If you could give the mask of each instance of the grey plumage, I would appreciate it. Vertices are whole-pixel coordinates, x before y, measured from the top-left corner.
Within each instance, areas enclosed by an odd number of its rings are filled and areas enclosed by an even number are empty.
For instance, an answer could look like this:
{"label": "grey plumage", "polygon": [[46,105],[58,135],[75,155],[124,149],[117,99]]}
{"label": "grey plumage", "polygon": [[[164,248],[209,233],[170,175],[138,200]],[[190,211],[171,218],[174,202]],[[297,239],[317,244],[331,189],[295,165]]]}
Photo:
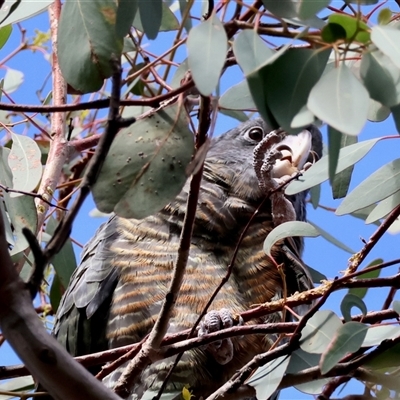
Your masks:
{"label": "grey plumage", "polygon": [[[101,226],[83,251],[81,265],[75,272],[60,305],[54,325],[54,334],[72,355],[81,355],[140,341],[152,327],[166,293],[174,264],[188,195],[188,183],[179,196],[156,215],[140,220],[128,220],[113,216]],[[260,118],[245,123],[214,140],[206,159],[185,279],[170,322],[169,333],[177,332],[191,327],[225,273],[243,229],[266,194],[260,189],[253,165],[253,151],[256,145],[271,130]],[[235,313],[243,312],[255,304],[266,302],[281,294],[283,284],[280,275],[263,251],[263,241],[273,227],[271,204],[268,200],[250,225],[241,244],[232,274],[212,304],[212,309],[228,309]],[[212,392],[255,355],[268,349],[271,341],[259,336],[247,336],[242,339],[233,339],[234,354],[232,360],[222,367],[206,349],[197,349],[186,353],[178,365],[168,387],[170,391],[180,391],[184,385],[189,385],[198,399]],[[280,243],[273,248],[274,258],[285,266],[286,282],[289,294],[309,288],[311,284],[301,263],[295,266]],[[139,398],[147,390],[157,390],[171,364],[170,360],[156,363],[144,371],[139,382],[132,390],[132,398]],[[289,198],[299,220],[305,220],[305,192]],[[321,134],[311,125],[312,151],[319,157],[322,150]],[[285,245],[295,259],[301,256],[303,241],[298,238]],[[111,387],[122,373],[118,369],[105,380]],[[265,322],[264,317],[252,322]]]}

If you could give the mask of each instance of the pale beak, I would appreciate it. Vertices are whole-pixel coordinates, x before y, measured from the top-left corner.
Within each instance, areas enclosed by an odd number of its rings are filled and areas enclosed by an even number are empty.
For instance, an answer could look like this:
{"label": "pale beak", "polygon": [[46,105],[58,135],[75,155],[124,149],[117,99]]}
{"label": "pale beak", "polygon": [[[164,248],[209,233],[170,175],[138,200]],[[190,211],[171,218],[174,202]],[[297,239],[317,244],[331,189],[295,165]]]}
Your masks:
{"label": "pale beak", "polygon": [[273,177],[278,179],[286,176],[290,176],[302,170],[308,159],[312,148],[312,135],[308,130],[304,130],[296,135],[289,135],[281,142],[274,147],[274,150],[280,151],[282,155],[281,159],[277,159],[272,172]]}

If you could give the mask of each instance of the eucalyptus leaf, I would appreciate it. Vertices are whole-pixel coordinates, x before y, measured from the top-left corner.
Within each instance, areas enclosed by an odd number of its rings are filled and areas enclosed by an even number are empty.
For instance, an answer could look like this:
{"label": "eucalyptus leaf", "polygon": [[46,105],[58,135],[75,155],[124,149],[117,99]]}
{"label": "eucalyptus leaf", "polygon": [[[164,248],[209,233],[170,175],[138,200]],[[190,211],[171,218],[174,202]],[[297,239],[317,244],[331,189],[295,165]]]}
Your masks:
{"label": "eucalyptus leaf", "polygon": [[226,109],[235,110],[247,110],[256,108],[250,92],[247,80],[244,80],[239,83],[231,87],[223,94],[219,100],[219,107]]}
{"label": "eucalyptus leaf", "polygon": [[352,293],[347,293],[344,297],[341,302],[340,308],[343,316],[346,322],[350,321],[351,319],[351,311],[353,307],[357,307],[362,313],[365,316],[367,313],[367,308],[365,304],[362,299],[358,296]]}
{"label": "eucalyptus leaf", "polygon": [[[72,274],[77,266],[75,254],[72,243],[71,239],[67,239],[67,240],[59,252],[54,256],[52,260],[52,264],[55,270],[61,284],[64,290],[67,288]],[[59,223],[52,217],[50,217],[47,222],[46,227],[46,233],[53,235]]]}
{"label": "eucalyptus leaf", "polygon": [[392,325],[374,325],[369,327],[368,331],[362,344],[363,347],[369,347],[376,346],[382,343],[383,341],[393,339],[400,336],[400,326]]}
{"label": "eucalyptus leaf", "polygon": [[116,34],[117,5],[115,1],[109,0],[88,1],[84,0],[66,0],[63,6],[60,19],[58,33],[58,54],[61,71],[66,81],[78,92],[85,93],[97,91],[102,86],[105,79],[111,76],[112,70],[111,62],[112,56],[119,58],[123,48],[123,37]]}
{"label": "eucalyptus leaf", "polygon": [[[8,163],[12,172],[13,178],[13,189],[28,192],[32,192],[36,188],[40,181],[42,175],[41,152],[39,147],[35,141],[29,137],[12,133],[11,137],[13,141],[8,158]],[[21,196],[21,194],[15,193],[10,193],[11,198]]]}
{"label": "eucalyptus leaf", "polygon": [[343,325],[339,317],[331,311],[327,310],[321,310],[323,311],[318,311],[311,317],[302,331],[302,336],[300,342],[300,348],[309,353],[317,354],[321,354],[324,352],[331,341],[332,337],[339,328]]}
{"label": "eucalyptus leaf", "polygon": [[369,105],[369,96],[367,91],[346,65],[342,63],[338,68],[335,68],[323,75],[312,89],[308,98],[307,106],[313,114],[334,128],[343,133],[351,135],[358,135],[367,120]]}
{"label": "eucalyptus leaf", "polygon": [[[292,195],[306,190],[327,180],[328,178],[329,160],[327,156],[323,156],[319,161],[302,174],[300,178],[290,183],[284,192],[288,195]],[[336,171],[338,173],[353,165],[363,158],[381,138],[373,139],[353,144],[343,148],[340,150],[338,163]]]}
{"label": "eucalyptus leaf", "polygon": [[[368,268],[383,263],[383,259],[377,258],[379,259],[374,260],[370,263],[365,268],[367,271],[364,273],[360,275],[355,278],[356,280],[361,279],[368,279],[375,278],[379,277],[381,270],[382,269],[377,269],[370,271],[368,271]],[[362,299],[367,294],[368,288],[351,288],[348,293],[353,294],[357,296]]]}
{"label": "eucalyptus leaf", "polygon": [[189,129],[186,110],[178,105],[174,105],[160,110],[146,118],[139,120],[128,128],[123,129],[119,132],[112,145],[96,183],[93,187],[93,194],[96,205],[100,211],[108,213],[113,211],[122,217],[141,219],[158,211],[175,198],[182,188],[187,179],[186,168],[190,161],[194,150],[194,140],[193,135]]}
{"label": "eucalyptus leaf", "polygon": [[368,216],[365,221],[366,224],[369,224],[379,220],[385,217],[396,207],[400,204],[400,190],[392,195],[381,201],[371,212]]}
{"label": "eucalyptus leaf", "polygon": [[371,28],[371,40],[384,54],[388,56],[395,65],[400,69],[400,31],[394,27],[388,26],[377,25]]}
{"label": "eucalyptus leaf", "polygon": [[211,17],[190,30],[187,42],[188,60],[188,64],[197,87],[201,94],[208,96],[214,91],[219,81],[220,75],[225,62],[226,52],[228,47],[227,36],[223,25],[214,12]]}
{"label": "eucalyptus leaf", "polygon": [[334,334],[333,338],[321,356],[320,365],[321,373],[324,374],[330,371],[347,353],[351,353],[357,351],[361,346],[367,333],[368,327],[360,322],[350,321],[341,326]]}
{"label": "eucalyptus leaf", "polygon": [[144,0],[137,0],[139,8],[140,19],[143,29],[143,30],[149,39],[156,39],[161,25],[163,10],[162,4],[162,0],[154,0],[150,1]]}
{"label": "eucalyptus leaf", "polygon": [[336,215],[341,215],[348,214],[384,199],[394,193],[400,190],[400,184],[399,180],[400,174],[400,159],[396,159],[383,166],[367,178],[350,193],[346,197],[339,206],[336,211]]}
{"label": "eucalyptus leaf", "polygon": [[259,399],[268,399],[275,391],[279,385],[285,372],[290,360],[290,355],[284,355],[273,360],[262,366],[257,369],[248,381],[246,381],[246,384],[252,386],[256,391],[256,397]]}
{"label": "eucalyptus leaf", "polygon": [[[334,199],[342,198],[347,195],[350,184],[354,166],[351,166],[336,174],[333,180],[332,187],[332,194]],[[358,139],[356,136],[342,134],[341,139],[340,148],[341,148],[357,143]]]}
{"label": "eucalyptus leaf", "polygon": [[264,242],[264,250],[267,255],[271,256],[271,251],[274,244],[278,241],[285,238],[290,237],[316,237],[320,235],[320,233],[315,227],[310,224],[306,222],[298,221],[289,221],[281,224],[274,228],[268,235]]}

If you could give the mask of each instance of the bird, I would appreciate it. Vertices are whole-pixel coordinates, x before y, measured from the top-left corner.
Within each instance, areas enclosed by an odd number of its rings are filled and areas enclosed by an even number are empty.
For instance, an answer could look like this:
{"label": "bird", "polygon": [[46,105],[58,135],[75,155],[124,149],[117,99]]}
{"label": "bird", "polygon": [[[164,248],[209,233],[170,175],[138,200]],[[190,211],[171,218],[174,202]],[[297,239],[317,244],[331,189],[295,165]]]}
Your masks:
{"label": "bird", "polygon": [[[279,218],[273,199],[268,197],[271,182],[281,184],[285,178],[301,170],[307,163],[319,158],[322,152],[321,132],[312,124],[296,136],[273,130],[261,117],[245,122],[212,140],[205,160],[188,260],[184,278],[168,327],[169,334],[191,328],[206,305],[210,297],[225,275],[237,246],[237,256],[230,276],[213,301],[209,312],[200,325],[199,336],[213,330],[211,320],[224,327],[233,323],[229,320],[252,307],[283,296],[284,286],[288,295],[311,288],[312,281],[301,259],[303,244],[302,238],[276,243],[272,250],[272,257],[283,266],[286,283],[282,283],[282,276],[263,250],[263,241],[275,226],[274,217]],[[141,220],[122,218],[114,214],[97,231],[94,236],[83,249],[80,266],[76,269],[61,301],[55,319],[53,333],[61,344],[75,357],[140,342],[152,329],[168,290],[175,261],[185,214],[189,188],[189,180],[178,196],[160,211]],[[181,393],[185,386],[198,398],[207,396],[223,384],[239,369],[256,355],[268,350],[273,339],[260,335],[228,339],[228,350],[224,353],[221,343],[194,349],[184,353],[167,384],[166,391]],[[130,399],[138,400],[160,389],[174,358],[154,363],[143,371],[139,379],[130,390]],[[294,212],[295,219],[304,221],[306,217],[306,192],[286,197],[281,190],[279,194]],[[122,373],[120,367],[103,380],[111,389]],[[256,161],[255,151],[267,139],[272,143]],[[255,319],[250,323],[266,323],[273,317],[269,316]],[[269,156],[269,167],[256,170],[257,161],[262,167]],[[247,229],[240,243],[238,239],[248,223]]]}

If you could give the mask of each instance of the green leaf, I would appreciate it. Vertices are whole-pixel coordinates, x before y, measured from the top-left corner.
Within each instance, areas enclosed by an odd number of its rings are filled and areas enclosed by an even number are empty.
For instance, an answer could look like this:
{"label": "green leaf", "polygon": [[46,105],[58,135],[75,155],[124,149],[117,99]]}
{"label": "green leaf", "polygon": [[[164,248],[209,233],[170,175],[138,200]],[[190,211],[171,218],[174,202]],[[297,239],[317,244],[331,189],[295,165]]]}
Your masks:
{"label": "green leaf", "polygon": [[[13,189],[19,190],[27,192],[32,192],[36,188],[40,181],[42,175],[41,152],[38,146],[34,140],[27,136],[19,135],[12,133],[12,139],[13,141],[8,159],[8,163],[13,175]],[[10,193],[10,197],[17,197],[22,195],[16,193]]]}
{"label": "green leaf", "polygon": [[[71,276],[77,266],[75,255],[72,244],[71,240],[67,238],[67,240],[62,248],[53,258],[52,263],[61,284],[65,290],[68,286]],[[47,222],[46,227],[46,233],[53,235],[59,223],[52,217],[50,217]]]}
{"label": "green leaf", "polygon": [[[23,0],[14,2],[10,8],[8,0],[1,8],[0,11],[0,27],[1,27],[23,21],[43,12],[47,9],[49,5],[53,3],[53,0],[43,0],[39,1],[35,0]],[[13,11],[11,10],[14,4],[18,5]]]}
{"label": "green leaf", "polygon": [[4,83],[3,90],[7,93],[9,94],[14,92],[15,91],[20,87],[24,80],[24,74],[20,71],[9,68],[8,68],[5,75],[4,79]]}
{"label": "green leaf", "polygon": [[400,190],[392,195],[381,201],[371,212],[366,219],[365,222],[367,224],[377,221],[383,218],[387,215],[396,207],[400,204]]}
{"label": "green leaf", "polygon": [[315,119],[315,118],[311,111],[307,109],[309,108],[305,105],[300,110],[293,118],[291,124],[291,128],[300,128],[310,124],[314,123]]}
{"label": "green leaf", "polygon": [[272,64],[268,64],[259,69],[258,74],[260,81],[260,86],[263,88],[268,106],[279,125],[286,131],[290,133],[297,133],[298,129],[292,129],[292,122],[302,108],[306,105],[309,94],[311,90],[322,74],[326,65],[331,50],[313,50],[301,48],[288,49],[276,60]]}
{"label": "green leaf", "polygon": [[249,118],[244,112],[237,110],[220,109],[220,113],[227,116],[235,119],[239,121],[240,122],[245,122],[249,120]]}
{"label": "green leaf", "polygon": [[[391,60],[391,59],[380,51],[376,49],[372,51],[364,53],[362,59],[360,69],[360,75],[371,97],[371,98],[388,107],[392,107],[400,103],[400,70]],[[381,89],[385,87],[385,91]]]}
{"label": "green leaf", "polygon": [[337,247],[351,254],[355,254],[355,251],[350,248],[345,244],[337,239],[317,225],[310,221],[308,221],[308,223],[318,230],[319,234],[325,239]]}
{"label": "green leaf", "polygon": [[340,25],[344,29],[346,33],[346,37],[347,41],[352,41],[354,40],[363,43],[369,42],[370,38],[369,27],[361,20],[349,15],[345,14],[334,13],[330,15],[328,19],[329,23]]}
{"label": "green leaf", "polygon": [[123,46],[123,38],[117,35],[115,26],[117,15],[116,1],[110,0],[87,1],[83,0],[66,0],[63,6],[60,19],[58,34],[58,54],[60,66],[63,76],[74,89],[82,93],[94,92],[100,89],[105,79],[111,76],[112,70],[110,61],[113,55],[119,59]]}
{"label": "green leaf", "polygon": [[303,329],[300,344],[301,349],[309,353],[313,353],[322,354],[331,341],[331,339],[335,332],[343,325],[339,317],[331,311],[327,310],[321,310],[323,311],[318,311],[312,316]]}
{"label": "green leaf", "polygon": [[400,134],[400,105],[396,105],[398,106],[391,107],[391,110],[392,114],[395,124],[397,132]]}
{"label": "green leaf", "polygon": [[350,321],[341,326],[335,333],[331,342],[321,356],[320,365],[321,373],[324,374],[328,372],[348,353],[357,351],[361,346],[366,335],[368,328],[367,326],[359,322]]}
{"label": "green leaf", "polygon": [[384,199],[399,190],[400,190],[400,183],[399,179],[400,175],[400,159],[397,159],[390,162],[377,170],[360,184],[349,194],[345,198],[336,210],[336,215],[341,215],[348,214]]}
{"label": "green leaf", "polygon": [[[61,299],[63,291],[62,292],[61,285],[62,287],[59,276],[55,274],[51,285],[49,297],[50,299],[50,303],[55,314],[57,312]],[[65,286],[64,289],[65,291]]]}
{"label": "green leaf", "polygon": [[388,26],[376,25],[371,30],[371,40],[385,55],[389,57],[394,64],[400,69],[400,32],[398,29]]}
{"label": "green leaf", "polygon": [[96,183],[93,188],[93,194],[96,205],[100,211],[109,213],[113,211],[122,217],[141,219],[158,211],[179,194],[187,178],[185,169],[191,160],[194,148],[193,133],[189,129],[185,108],[176,105],[160,110],[146,118],[139,120],[129,128],[123,129],[119,132],[112,145]]}
{"label": "green leaf", "polygon": [[274,228],[268,235],[264,242],[264,251],[267,255],[271,256],[271,251],[274,244],[278,241],[285,238],[290,237],[316,237],[320,235],[320,233],[315,227],[308,223],[299,221],[289,221],[281,224]]}
{"label": "green leaf", "polygon": [[254,30],[242,30],[237,36],[233,44],[233,51],[239,65],[245,75],[249,75],[258,69],[262,65],[274,56],[276,53],[266,46],[265,42],[261,38]]}
{"label": "green leaf", "polygon": [[369,327],[365,338],[362,345],[364,347],[369,347],[376,346],[380,344],[385,340],[393,339],[400,336],[400,326],[392,325],[374,325]]}
{"label": "green leaf", "polygon": [[400,344],[396,344],[386,351],[380,354],[378,354],[372,359],[366,362],[365,365],[368,368],[376,369],[381,370],[394,367],[397,368],[399,367],[400,351]]}
{"label": "green leaf", "polygon": [[224,28],[221,22],[214,12],[209,19],[196,26],[190,30],[187,42],[188,60],[188,64],[197,88],[203,96],[210,96],[218,84],[221,72],[225,62],[227,47],[227,36]]}
{"label": "green leaf", "polygon": [[329,179],[332,186],[334,178],[335,177],[338,160],[340,150],[341,146],[342,133],[330,126],[328,126],[328,151],[329,169],[328,168],[329,175]]}
{"label": "green leaf", "polygon": [[[21,392],[26,391],[26,392],[30,391],[35,388],[35,383],[32,376],[23,376],[21,377],[14,378],[0,385],[0,392]],[[15,399],[21,393],[17,393],[14,395],[0,395],[1,400]]]}
{"label": "green leaf", "polygon": [[[334,199],[342,198],[347,195],[348,189],[350,184],[354,166],[350,166],[341,172],[336,174],[333,180],[332,189],[332,194]],[[356,136],[352,136],[343,134],[342,133],[341,138],[340,148],[341,148],[357,143],[358,139]]]}
{"label": "green leaf", "polygon": [[365,123],[367,119],[369,104],[369,96],[367,91],[346,65],[342,63],[338,68],[335,68],[323,75],[317,83],[312,89],[308,98],[307,106],[317,117],[344,134],[358,135]]}
{"label": "green leaf", "polygon": [[240,82],[240,83],[230,87],[221,97],[219,100],[219,107],[221,108],[233,110],[246,110],[255,109],[256,107],[252,98],[247,81],[248,80],[244,80]]}
{"label": "green leaf", "polygon": [[378,21],[379,25],[387,25],[391,21],[392,15],[392,11],[388,8],[382,8],[379,12],[378,17]]}
{"label": "green leaf", "polygon": [[162,0],[154,0],[150,1],[144,0],[138,0],[139,11],[140,13],[140,18],[143,28],[143,30],[149,39],[156,39],[161,25],[163,9],[162,6]]}
{"label": "green leaf", "polygon": [[[25,195],[11,198],[9,193],[3,192],[3,196],[11,223],[14,229],[13,233],[15,241],[15,245],[11,251],[11,256],[20,253],[28,247],[28,243],[23,235],[22,230],[25,226],[33,232],[36,232],[37,220],[37,215],[36,208],[33,197]],[[10,153],[10,150],[6,148],[0,147],[0,183],[7,187],[12,187],[12,175],[7,161]]]}
{"label": "green leaf", "polygon": [[118,36],[123,37],[127,35],[133,23],[134,18],[137,13],[138,5],[137,0],[119,0],[118,5],[116,19],[116,31]]}
{"label": "green leaf", "polygon": [[318,208],[321,194],[321,187],[320,185],[316,185],[310,189],[310,193],[311,203],[314,209],[316,209]]}
{"label": "green leaf", "polygon": [[[284,192],[288,195],[292,195],[304,191],[325,181],[328,180],[328,173],[329,161],[327,156],[324,156],[316,163],[306,171],[303,174],[299,179],[290,183]],[[376,138],[370,140],[361,142],[345,147],[340,150],[338,163],[336,171],[338,173],[353,165],[363,158],[381,138]]]}
{"label": "green leaf", "polygon": [[6,44],[11,34],[12,30],[12,25],[7,25],[0,28],[0,50]]}
{"label": "green leaf", "polygon": [[374,122],[381,122],[385,120],[389,117],[391,112],[390,108],[387,107],[376,101],[370,98],[370,102],[368,114],[368,120]]}
{"label": "green leaf", "polygon": [[[309,368],[319,365],[320,358],[320,354],[312,354],[306,352],[300,348],[291,354],[291,358],[286,373],[289,374],[295,374]],[[320,394],[324,385],[330,380],[328,379],[321,379],[317,380],[313,380],[310,382],[293,386],[298,390],[305,393],[312,394]]]}
{"label": "green leaf", "polygon": [[368,311],[367,308],[365,304],[361,298],[354,294],[350,292],[346,294],[342,300],[340,307],[343,316],[346,322],[350,321],[352,317],[351,315],[351,311],[353,307],[357,307],[362,313],[365,317]]}
{"label": "green leaf", "polygon": [[[376,278],[380,275],[381,269],[377,269],[372,271],[366,272],[361,275],[360,275],[355,278],[356,280],[361,279],[367,279]],[[362,299],[367,294],[368,288],[352,288],[347,292],[357,296]],[[364,269],[368,269],[368,268],[382,263],[384,261],[380,258],[375,260],[368,264],[368,266]]]}
{"label": "green leaf", "polygon": [[[177,19],[172,11],[171,11],[166,3],[162,2],[162,9],[161,24],[158,30],[160,32],[164,32],[171,31],[179,29],[180,25]],[[144,33],[144,28],[141,19],[141,13],[136,13],[135,17],[132,23],[133,26],[140,31]],[[146,1],[140,0],[138,1],[142,3],[146,3]]]}
{"label": "green leaf", "polygon": [[345,39],[346,37],[346,30],[340,24],[334,23],[329,23],[322,29],[321,34],[321,36],[323,40],[327,43],[333,43],[339,40]]}
{"label": "green leaf", "polygon": [[268,399],[275,391],[278,387],[286,370],[290,360],[290,355],[284,355],[273,360],[262,366],[257,369],[248,381],[246,381],[246,384],[252,386],[256,391],[256,397],[259,399]]}
{"label": "green leaf", "polygon": [[273,14],[280,17],[289,18],[298,18],[301,20],[305,20],[314,17],[318,12],[322,10],[330,4],[330,0],[321,0],[317,1],[313,0],[301,0],[303,1],[293,0],[280,1],[272,0],[262,0],[263,3],[266,9],[267,9]]}
{"label": "green leaf", "polygon": [[396,301],[393,301],[392,307],[394,310],[395,311],[400,315],[400,301],[394,300]]}

